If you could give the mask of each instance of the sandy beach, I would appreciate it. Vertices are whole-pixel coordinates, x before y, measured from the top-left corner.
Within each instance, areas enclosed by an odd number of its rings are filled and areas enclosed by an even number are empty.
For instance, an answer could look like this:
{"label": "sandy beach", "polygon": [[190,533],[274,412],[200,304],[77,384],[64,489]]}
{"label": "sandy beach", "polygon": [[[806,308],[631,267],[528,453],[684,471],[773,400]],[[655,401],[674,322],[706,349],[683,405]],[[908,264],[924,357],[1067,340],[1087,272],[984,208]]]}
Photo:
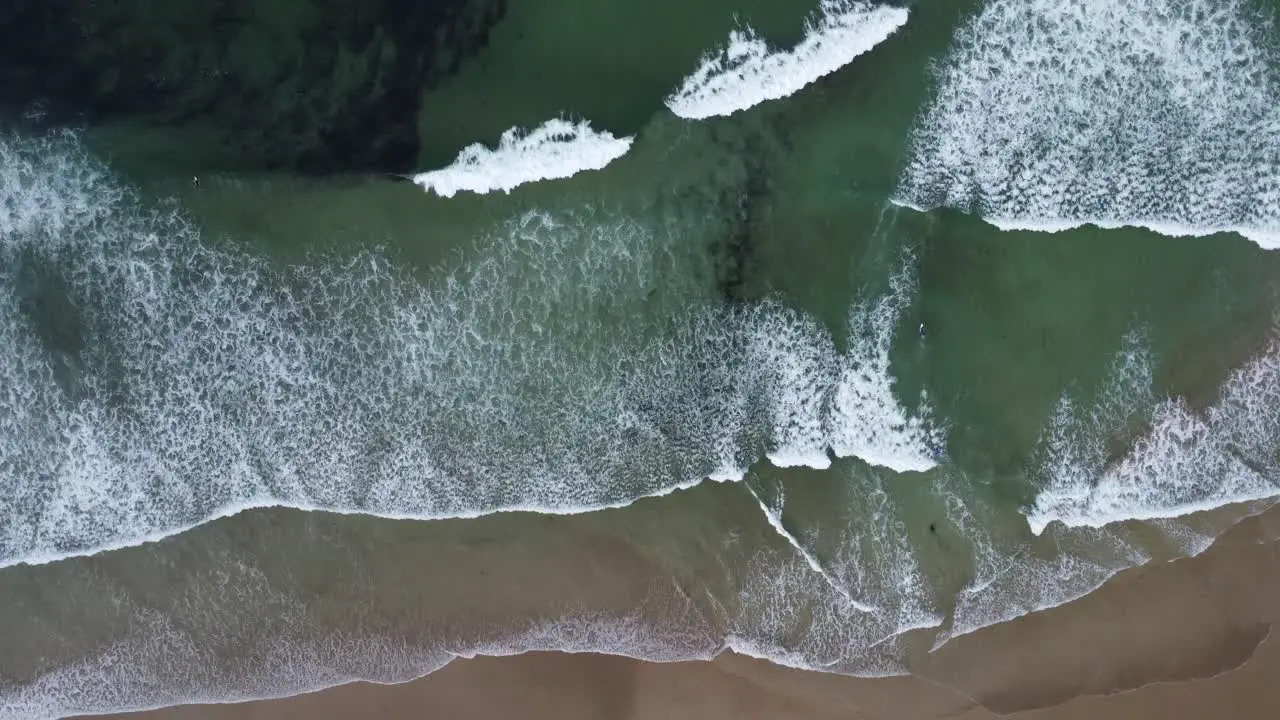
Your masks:
{"label": "sandy beach", "polygon": [[657,720],[675,718],[864,718],[870,720],[945,718],[1125,719],[1274,718],[1280,705],[1280,686],[1273,681],[1280,666],[1280,649],[1268,633],[1280,607],[1280,508],[1242,521],[1205,552],[1194,558],[1154,564],[1123,572],[1098,591],[1071,603],[963,636],[916,660],[914,677],[864,679],[791,669],[727,652],[712,662],[646,663],[620,657],[585,654],[533,653],[511,657],[462,659],[416,682],[387,686],[358,683],[291,698],[226,705],[184,706],[122,716],[150,720],[284,720],[298,718],[521,718]]}

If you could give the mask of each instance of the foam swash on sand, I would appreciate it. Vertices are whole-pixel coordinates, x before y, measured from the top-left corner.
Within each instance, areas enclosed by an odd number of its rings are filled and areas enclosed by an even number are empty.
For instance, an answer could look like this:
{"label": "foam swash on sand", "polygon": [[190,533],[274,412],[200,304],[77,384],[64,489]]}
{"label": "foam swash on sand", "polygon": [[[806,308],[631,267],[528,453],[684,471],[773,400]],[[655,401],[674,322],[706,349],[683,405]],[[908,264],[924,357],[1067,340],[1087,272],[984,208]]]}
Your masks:
{"label": "foam swash on sand", "polygon": [[904,8],[872,5],[858,0],[823,0],[818,16],[808,22],[804,39],[789,51],[775,51],[749,27],[731,31],[727,46],[704,56],[698,67],[665,102],[678,117],[701,119],[732,114],[767,101],[787,97],[821,77],[836,71],[884,40],[906,22],[909,12]]}
{"label": "foam swash on sand", "polygon": [[[959,595],[952,626],[941,640],[1062,604],[1092,592],[1117,573],[1152,559],[1126,521],[1140,520],[1187,556],[1205,550],[1220,530],[1280,499],[1280,342],[1276,337],[1255,357],[1230,374],[1221,387],[1218,400],[1205,409],[1194,409],[1182,398],[1158,399],[1152,388],[1152,360],[1143,332],[1132,332],[1114,358],[1096,402],[1085,404],[1065,393],[1043,434],[1034,469],[1039,490],[1031,507],[1024,510],[1034,538],[1000,540],[988,508],[952,498],[952,520],[975,543],[976,578]],[[1180,525],[1176,519],[1213,509],[1220,519],[1194,530]],[[1117,458],[1114,441],[1137,433],[1136,439],[1126,439],[1127,450]]]}

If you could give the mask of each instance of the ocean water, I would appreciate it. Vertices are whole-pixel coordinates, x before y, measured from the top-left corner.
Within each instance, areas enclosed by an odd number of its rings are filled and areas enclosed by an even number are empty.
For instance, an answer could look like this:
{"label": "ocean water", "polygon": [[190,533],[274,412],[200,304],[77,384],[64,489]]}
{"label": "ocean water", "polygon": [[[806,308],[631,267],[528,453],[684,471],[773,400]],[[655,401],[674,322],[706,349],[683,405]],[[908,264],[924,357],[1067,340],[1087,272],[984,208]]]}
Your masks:
{"label": "ocean water", "polygon": [[791,666],[859,675],[894,675],[949,638],[1075,599],[1129,566],[1199,553],[1228,526],[1280,498],[1280,276],[1275,8],[1243,2],[1024,1],[703,5],[695,14],[658,4],[651,33],[622,7],[548,0],[512,9],[487,50],[426,100],[422,173],[406,179],[204,175],[145,153],[149,138],[130,128],[54,128],[12,117],[0,132],[0,589],[0,717],[29,718],[286,695],[357,679],[391,682],[422,676],[458,657],[547,649],[608,652],[655,660],[708,658],[729,648]]}

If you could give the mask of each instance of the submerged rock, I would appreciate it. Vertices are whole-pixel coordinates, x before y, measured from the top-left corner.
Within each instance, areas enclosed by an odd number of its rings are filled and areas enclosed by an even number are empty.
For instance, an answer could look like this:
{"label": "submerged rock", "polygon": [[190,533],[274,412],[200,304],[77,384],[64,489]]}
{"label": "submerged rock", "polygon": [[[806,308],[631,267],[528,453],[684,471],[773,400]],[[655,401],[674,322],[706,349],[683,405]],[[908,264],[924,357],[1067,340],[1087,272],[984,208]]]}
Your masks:
{"label": "submerged rock", "polygon": [[410,169],[417,153],[416,120],[424,90],[456,70],[461,60],[485,47],[490,29],[505,15],[506,0],[227,0],[119,0],[110,4],[88,0],[10,0],[0,5],[0,103],[21,111],[38,105],[54,119],[129,120],[195,132],[244,168],[288,168],[310,173]]}
{"label": "submerged rock", "polygon": [[[765,231],[760,227],[761,208],[770,195],[772,182],[772,164],[776,159],[761,138],[752,132],[737,141],[741,143],[742,177],[738,183],[725,189],[720,201],[730,219],[726,233],[712,249],[718,260],[717,286],[725,302],[733,304],[755,300],[759,290],[752,278],[756,271],[756,247]],[[716,139],[717,133],[712,131],[712,137]]]}

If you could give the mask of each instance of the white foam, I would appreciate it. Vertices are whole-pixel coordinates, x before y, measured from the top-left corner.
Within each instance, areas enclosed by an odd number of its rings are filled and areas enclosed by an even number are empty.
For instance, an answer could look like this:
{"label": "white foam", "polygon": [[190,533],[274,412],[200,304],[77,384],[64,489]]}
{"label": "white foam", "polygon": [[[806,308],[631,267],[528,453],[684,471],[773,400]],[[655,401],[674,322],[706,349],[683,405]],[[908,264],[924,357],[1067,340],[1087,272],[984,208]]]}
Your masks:
{"label": "white foam", "polygon": [[837,351],[832,338],[816,321],[780,307],[769,305],[754,314],[755,327],[750,331],[752,364],[766,374],[764,385],[772,421],[772,447],[767,456],[776,467],[805,466],[823,470],[831,465],[827,452],[830,440],[824,420],[824,410],[831,392]]}
{"label": "white foam", "polygon": [[932,413],[927,394],[922,390],[914,413],[909,413],[897,399],[894,390],[896,382],[890,371],[890,353],[896,327],[915,293],[914,261],[909,257],[890,279],[890,291],[873,302],[865,301],[854,306],[850,314],[850,342],[848,351],[839,362],[833,395],[827,410],[826,423],[833,453],[841,457],[857,457],[871,464],[889,468],[897,472],[923,472],[937,466],[940,450],[945,444],[945,429],[932,421]]}
{"label": "white foam", "polygon": [[1000,227],[1055,231],[1087,224],[1103,227],[1140,226],[1173,236],[1236,232],[1266,248],[1280,248],[1280,89],[1264,35],[1271,29],[1241,0],[992,0],[957,33],[950,55],[938,66],[936,98],[918,119],[910,140],[910,156],[894,201],[917,208],[951,207],[978,214]]}
{"label": "white foam", "polygon": [[[834,589],[821,583],[813,589],[813,575],[793,558],[766,551],[756,559],[741,604],[731,610],[709,593],[695,601],[678,583],[656,582],[625,611],[609,611],[570,604],[526,617],[492,617],[479,624],[439,616],[425,628],[417,617],[408,631],[397,624],[406,609],[396,601],[384,606],[376,591],[356,595],[366,601],[347,604],[342,626],[360,628],[358,635],[333,627],[328,612],[317,612],[313,597],[299,598],[295,579],[257,569],[257,551],[214,547],[216,556],[207,568],[195,568],[167,592],[161,605],[138,601],[117,585],[103,585],[106,626],[123,639],[95,646],[81,659],[48,668],[28,680],[0,688],[0,718],[18,720],[141,710],[187,703],[221,703],[287,696],[353,681],[402,682],[433,672],[456,658],[514,655],[534,651],[606,653],[651,661],[709,660],[728,648],[797,667],[870,675],[901,674],[901,649],[876,639],[892,626],[892,614],[868,617],[841,600],[832,605]],[[810,627],[803,615],[788,610],[814,607],[813,631],[797,645],[786,639]],[[209,657],[234,658],[234,662],[210,662]],[[768,593],[749,603],[759,589]],[[84,579],[97,590],[97,580]]]}
{"label": "white foam", "polygon": [[688,598],[677,595],[663,598],[647,597],[626,615],[585,609],[568,610],[555,616],[522,623],[512,630],[499,633],[496,637],[477,640],[467,648],[454,652],[458,657],[471,658],[479,656],[503,657],[538,651],[608,654],[653,662],[672,662],[713,659],[718,653],[719,645],[713,638],[713,631]]}
{"label": "white foam", "polygon": [[1231,374],[1221,389],[1220,399],[1205,411],[1195,411],[1180,397],[1159,403],[1151,417],[1151,428],[1119,461],[1107,465],[1104,447],[1107,429],[1091,419],[1081,418],[1066,397],[1051,426],[1047,440],[1050,450],[1044,469],[1048,479],[1027,516],[1033,532],[1040,534],[1051,521],[1071,527],[1099,527],[1126,520],[1147,520],[1177,517],[1230,504],[1280,497],[1280,339],[1276,339],[1259,356]]}
{"label": "white foam", "polygon": [[[780,519],[780,498],[771,505],[752,489],[770,525],[785,539],[786,548],[759,551],[754,555],[739,593],[739,607],[726,642],[732,650],[790,667],[870,677],[905,674],[905,649],[898,644],[906,631],[939,626],[943,619],[935,608],[898,509],[875,477],[871,487],[860,487],[839,509],[834,523],[822,522],[816,532],[803,534],[785,529]],[[817,535],[827,536],[827,549],[821,559],[809,545]]]}
{"label": "white foam", "polygon": [[[1151,557],[1126,542],[1122,536],[1101,530],[1093,530],[1091,536],[1066,538],[1076,548],[1063,549],[1051,557],[1037,557],[1029,546],[1020,546],[1014,552],[1004,551],[991,558],[1000,564],[998,572],[981,575],[958,595],[951,627],[935,639],[935,647],[955,638],[995,624],[1009,621],[1028,614],[1053,608],[1091,593],[1120,571],[1147,562]],[[979,529],[971,538],[977,540],[983,536]]]}
{"label": "white foam", "polygon": [[[0,273],[0,334],[11,351],[0,356],[0,376],[6,380],[0,422],[10,429],[0,446],[4,466],[0,565],[44,561],[152,540],[248,507],[279,505],[419,518],[462,516],[501,510],[583,511],[692,485],[716,468],[711,459],[620,470],[613,490],[599,479],[613,463],[631,464],[670,441],[654,431],[652,412],[679,408],[651,398],[655,389],[691,397],[695,405],[681,420],[733,435],[733,417],[710,418],[716,401],[684,387],[702,380],[679,355],[706,352],[708,372],[733,373],[716,362],[724,323],[692,315],[685,330],[703,337],[649,349],[640,337],[624,346],[574,344],[595,331],[573,319],[609,308],[596,301],[606,281],[616,314],[646,295],[656,239],[623,218],[599,222],[532,214],[501,227],[496,250],[457,277],[441,277],[429,288],[400,275],[384,260],[367,252],[329,267],[296,267],[283,276],[251,256],[207,248],[181,215],[139,207],[69,136],[40,139],[2,138],[5,272]],[[74,390],[59,386],[54,359],[20,307],[21,273],[44,270],[65,276],[85,342]],[[572,336],[570,342],[531,347],[522,337],[539,332],[546,338]],[[622,361],[641,366],[620,386],[612,371]],[[553,436],[534,438],[539,432],[529,416],[557,423]],[[628,267],[621,285],[611,267],[611,256]],[[559,388],[526,388],[532,377]],[[647,385],[646,374],[663,375],[660,385]],[[522,297],[516,312],[503,297]],[[671,477],[671,468],[686,468],[688,476]],[[588,441],[603,430],[610,442]]]}
{"label": "white foam", "polygon": [[290,574],[268,560],[263,570],[260,549],[214,545],[201,548],[211,556],[207,567],[197,563],[165,590],[159,603],[137,598],[118,584],[97,579],[80,586],[104,593],[101,606],[92,611],[105,637],[101,642],[90,642],[83,657],[39,669],[27,681],[0,684],[0,720],[25,720],[146,710],[182,704],[225,703],[290,696],[354,681],[393,683],[409,681],[438,670],[456,658],[511,655],[532,651],[609,653],[652,661],[712,659],[723,647],[708,619],[691,599],[667,587],[636,599],[636,607],[624,612],[562,606],[533,618],[487,618],[480,625],[454,617],[409,618],[394,597],[363,586],[348,596],[362,599],[343,606],[338,627],[323,606],[334,598],[318,599]]}
{"label": "white foam", "polygon": [[936,606],[900,512],[884,488],[882,481],[878,476],[866,496],[865,517],[847,525],[845,545],[854,552],[842,553],[843,575],[857,578],[856,584],[883,606],[889,623],[887,636],[876,640],[875,646],[887,644],[913,630],[938,627],[945,619]]}
{"label": "white foam", "polygon": [[[478,240],[476,259],[422,282],[371,251],[282,271],[234,247],[210,249],[180,212],[143,207],[69,136],[36,139],[0,138],[8,181],[0,184],[6,225],[0,274],[0,338],[12,351],[1,355],[0,465],[11,470],[0,478],[0,565],[45,562],[154,540],[250,507],[281,506],[424,520],[519,510],[565,514],[617,506],[712,480],[733,481],[766,452],[804,448],[809,464],[825,461],[828,446],[902,468],[901,456],[924,453],[892,394],[887,357],[893,322],[877,320],[872,335],[857,332],[843,355],[816,322],[769,302],[726,313],[717,296],[689,305],[702,286],[694,273],[661,270],[695,261],[686,234],[656,232],[625,216],[590,210],[523,214]],[[23,308],[24,272],[64,277],[65,283],[35,282],[65,299],[82,348],[66,358],[39,331],[58,318],[32,318]],[[860,372],[880,374],[858,415],[833,397],[840,370],[864,356],[878,358]],[[655,301],[649,291],[660,279],[673,301],[651,326],[634,308]],[[795,343],[763,355],[758,341],[770,333]],[[811,365],[795,365],[788,351],[816,348]],[[823,391],[796,405],[807,382]]]}
{"label": "white foam", "polygon": [[792,546],[813,572],[822,578],[824,582],[847,601],[851,607],[862,612],[869,613],[877,612],[877,608],[858,601],[825,570],[814,554],[807,549],[791,532],[787,530],[781,519],[781,509],[782,499],[780,495],[777,508],[769,506],[752,488],[747,488],[757,502],[770,527],[790,545]]}
{"label": "white foam", "polygon": [[908,11],[904,8],[872,5],[858,0],[823,0],[818,15],[807,22],[804,39],[789,51],[775,51],[749,27],[731,31],[727,46],[703,56],[698,67],[666,101],[667,106],[679,117],[698,119],[730,115],[767,101],[787,97],[820,78],[837,70],[883,41],[907,21]]}
{"label": "white foam", "polygon": [[1138,227],[1171,237],[1198,237],[1226,233],[1235,233],[1255,243],[1264,249],[1280,249],[1280,232],[1261,231],[1255,228],[1236,225],[1207,225],[1198,227],[1158,221],[1120,220],[1097,220],[1075,221],[1033,220],[1022,218],[984,217],[983,219],[1001,230],[1010,231],[1023,230],[1048,233],[1059,233],[1085,225],[1091,225],[1101,229],[1112,230],[1128,227]]}
{"label": "white foam", "polygon": [[523,184],[544,180],[568,178],[582,171],[599,170],[628,152],[634,139],[630,137],[617,138],[607,131],[594,131],[586,120],[574,123],[557,117],[529,131],[515,127],[504,132],[496,149],[490,149],[479,143],[464,148],[452,164],[444,168],[415,175],[413,181],[424,188],[445,197],[451,197],[461,190],[482,194],[500,190],[506,193]]}
{"label": "white foam", "polygon": [[[0,688],[0,720],[50,720],[76,715],[95,715],[144,711],[184,704],[215,704],[287,697],[355,681],[386,683],[406,682],[439,669],[454,658],[441,649],[416,647],[399,639],[332,632],[317,636],[300,602],[264,589],[261,574],[249,567],[220,568],[224,576],[240,580],[233,588],[202,583],[200,588],[217,596],[221,604],[189,597],[189,602],[209,614],[199,618],[199,630],[151,610],[137,610],[128,618],[133,631],[127,639],[115,642],[78,661],[42,673],[28,683]],[[215,660],[213,649],[245,652],[239,664]],[[223,631],[208,626],[217,620],[225,624]],[[263,599],[256,607],[246,601],[254,596]],[[128,598],[121,598],[120,605],[130,607]],[[254,611],[234,614],[248,606]],[[264,613],[268,618],[249,617]]]}
{"label": "white foam", "polygon": [[763,554],[754,558],[748,579],[740,591],[740,614],[733,621],[726,643],[731,649],[789,667],[848,672],[865,661],[866,651],[887,626],[881,613],[867,613],[848,602],[846,595],[817,577],[804,559],[797,555],[790,557],[779,554]]}
{"label": "white foam", "polygon": [[[1041,488],[1026,518],[1035,537],[1028,539],[994,515],[994,510],[949,495],[949,517],[975,547],[975,578],[958,596],[952,626],[937,638],[937,644],[987,626],[1061,605],[1094,591],[1118,572],[1152,560],[1140,539],[1122,522],[1142,519],[1184,555],[1195,555],[1207,548],[1220,531],[1280,498],[1280,387],[1280,339],[1226,380],[1217,404],[1196,413],[1181,399],[1158,400],[1152,389],[1152,360],[1142,330],[1127,335],[1093,401],[1085,403],[1065,392],[1040,443],[1033,476]],[[1110,457],[1108,446],[1132,433],[1148,417],[1150,427],[1119,460]],[[1172,520],[1205,510],[1216,510],[1221,517],[1208,528],[1185,527]]]}
{"label": "white foam", "polygon": [[[1011,536],[1017,529],[1000,527],[1000,521],[986,508],[951,497],[948,515],[974,547],[975,578],[958,594],[951,626],[935,638],[935,648],[956,637],[993,625],[1069,603],[1094,591],[1120,572],[1154,560],[1144,544],[1153,529],[1165,544],[1184,557],[1194,556],[1208,548],[1216,537],[1245,518],[1266,510],[1275,500],[1243,504],[1217,510],[1212,517],[1149,521],[1141,535],[1120,524],[1100,527],[1068,527],[1055,523],[1037,537]],[[1200,520],[1204,526],[1192,528],[1181,524],[1185,520]]]}
{"label": "white foam", "polygon": [[[944,619],[935,606],[932,593],[924,578],[917,552],[908,533],[905,516],[896,501],[886,489],[886,479],[874,474],[869,477],[853,477],[856,489],[845,502],[848,520],[836,523],[837,551],[828,563],[829,570],[868,603],[876,606],[881,624],[868,638],[868,647],[891,651],[896,640],[908,631],[939,626]],[[828,535],[832,532],[823,526],[822,531]]]}
{"label": "white foam", "polygon": [[774,466],[825,469],[831,466],[829,453],[839,457],[856,457],[868,463],[900,472],[924,472],[936,466],[938,452],[945,440],[945,430],[933,423],[927,396],[922,392],[914,412],[908,411],[898,399],[890,366],[890,352],[898,323],[915,294],[912,258],[907,257],[891,277],[889,292],[854,303],[849,315],[849,341],[843,352],[836,349],[834,339],[814,321],[774,305],[764,304],[752,319],[748,365],[761,375],[773,420],[772,446],[767,456]]}

